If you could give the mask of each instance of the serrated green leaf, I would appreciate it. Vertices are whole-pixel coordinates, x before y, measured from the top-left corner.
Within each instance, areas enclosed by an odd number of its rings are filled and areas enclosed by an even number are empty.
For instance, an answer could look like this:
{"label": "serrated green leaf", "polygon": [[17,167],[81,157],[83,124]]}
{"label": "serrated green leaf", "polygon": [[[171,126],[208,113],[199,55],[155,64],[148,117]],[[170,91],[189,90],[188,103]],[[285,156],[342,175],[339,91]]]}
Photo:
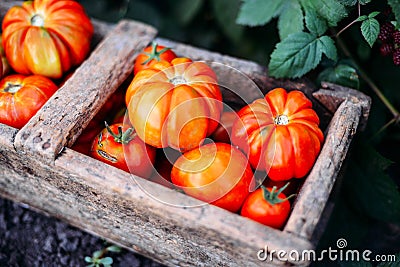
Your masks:
{"label": "serrated green leaf", "polygon": [[369,18],[361,23],[361,31],[363,36],[371,48],[377,39],[380,30],[380,26],[378,21],[374,18]]}
{"label": "serrated green leaf", "polygon": [[356,0],[339,0],[340,3],[346,6],[352,6],[356,5],[358,1]]}
{"label": "serrated green leaf", "polygon": [[382,262],[377,265],[377,267],[396,267],[400,266],[400,253],[396,253],[398,254],[394,254],[394,255],[396,259],[395,261],[390,261]]}
{"label": "serrated green leaf", "polygon": [[278,26],[279,34],[281,40],[285,39],[290,34],[303,31],[304,27],[302,26],[304,25],[303,18],[304,18],[302,9],[300,4],[298,0],[287,0],[280,10],[280,14],[278,22]]}
{"label": "serrated green leaf", "polygon": [[323,81],[334,83],[344,86],[357,89],[359,88],[359,78],[356,70],[352,67],[347,65],[341,64],[340,64],[333,68],[328,68],[321,72],[318,77],[317,81],[319,83]]}
{"label": "serrated green leaf", "polygon": [[312,9],[307,9],[306,12],[306,18],[305,16],[306,25],[307,29],[312,33],[318,36],[319,36],[325,33],[328,28],[326,21],[317,14],[317,12]]}
{"label": "serrated green leaf", "polygon": [[[327,38],[331,38],[326,36],[318,37],[310,33],[302,32],[298,32],[290,35],[279,43],[277,45],[271,56],[269,64],[269,71],[270,75],[279,78],[283,77],[294,78],[299,77],[303,75],[316,67],[319,63],[321,61],[322,53],[329,49],[329,42]],[[334,56],[332,52],[329,52],[330,56]]]}
{"label": "serrated green leaf", "polygon": [[337,23],[347,16],[347,11],[344,5],[337,1],[327,0],[309,1],[311,0],[302,0],[301,2],[305,9],[312,9],[328,22],[328,26],[337,26]]}
{"label": "serrated green leaf", "polygon": [[241,39],[244,31],[244,27],[235,23],[240,2],[240,0],[214,0],[210,2],[212,6],[213,12],[219,25],[223,31],[232,41],[237,42]]}
{"label": "serrated green leaf", "polygon": [[100,259],[98,262],[104,265],[109,265],[113,263],[113,259],[110,257],[107,257]]}
{"label": "serrated green leaf", "polygon": [[277,13],[282,5],[286,0],[273,0],[269,1],[261,0],[244,0],[240,8],[238,16],[236,21],[238,24],[250,26],[259,26],[264,25],[270,21],[273,17],[277,16]]}
{"label": "serrated green leaf", "polygon": [[400,0],[388,0],[388,3],[391,7],[393,13],[394,13],[397,23],[400,24]]}
{"label": "serrated green leaf", "polygon": [[364,15],[360,16],[356,19],[356,21],[361,22],[366,20],[367,18],[368,20],[368,16]]}
{"label": "serrated green leaf", "polygon": [[396,184],[384,171],[392,162],[379,154],[371,145],[364,141],[358,145],[353,153],[347,172],[346,176],[344,180],[347,189],[352,196],[354,203],[357,203],[357,207],[362,212],[370,217],[378,220],[396,223],[400,223],[400,194]]}
{"label": "serrated green leaf", "polygon": [[381,12],[375,11],[373,12],[371,12],[368,16],[368,18],[373,18],[379,14]]}
{"label": "serrated green leaf", "polygon": [[323,53],[330,59],[334,61],[338,60],[337,59],[337,52],[336,47],[332,38],[328,36],[321,36],[319,40],[321,42],[321,46],[322,52]]}

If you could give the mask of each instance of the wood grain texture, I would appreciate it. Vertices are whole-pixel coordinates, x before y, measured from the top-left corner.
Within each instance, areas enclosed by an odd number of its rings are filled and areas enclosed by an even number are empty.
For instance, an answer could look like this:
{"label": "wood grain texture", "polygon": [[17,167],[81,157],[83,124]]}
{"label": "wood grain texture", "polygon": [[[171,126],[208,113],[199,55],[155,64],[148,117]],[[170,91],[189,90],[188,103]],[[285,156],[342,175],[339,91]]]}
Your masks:
{"label": "wood grain texture", "polygon": [[131,21],[121,21],[116,27],[97,47],[90,56],[74,73],[71,77],[46,103],[17,134],[15,141],[15,147],[22,153],[27,153],[40,158],[50,164],[54,163],[55,158],[65,146],[71,146],[76,138],[105,102],[108,98],[129,75],[132,71],[133,62],[138,52],[149,43],[156,33],[155,29],[144,24]]}
{"label": "wood grain texture", "polygon": [[329,127],[322,149],[319,156],[316,161],[314,166],[304,183],[297,197],[293,210],[284,230],[298,236],[311,240],[316,226],[319,221],[339,172],[348,150],[353,137],[356,133],[360,118],[362,115],[362,109],[360,105],[355,105],[351,100],[344,100],[337,109]]}

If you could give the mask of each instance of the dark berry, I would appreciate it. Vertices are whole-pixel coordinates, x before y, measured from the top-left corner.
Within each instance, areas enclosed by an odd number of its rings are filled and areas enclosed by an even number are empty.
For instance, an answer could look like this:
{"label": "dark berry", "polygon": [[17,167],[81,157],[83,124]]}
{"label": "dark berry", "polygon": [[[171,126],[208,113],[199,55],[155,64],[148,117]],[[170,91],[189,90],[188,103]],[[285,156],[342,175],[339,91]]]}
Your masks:
{"label": "dark berry", "polygon": [[382,56],[387,56],[393,53],[394,49],[394,47],[393,43],[382,43],[380,47],[380,52]]}
{"label": "dark berry", "polygon": [[399,66],[400,64],[400,50],[399,48],[397,49],[393,52],[393,61],[396,66]]}
{"label": "dark berry", "polygon": [[392,39],[392,35],[395,29],[394,25],[393,24],[389,22],[385,22],[385,23],[381,25],[380,29],[380,33],[379,33],[378,37],[382,42],[386,42]]}
{"label": "dark berry", "polygon": [[397,30],[392,34],[394,42],[396,45],[400,45],[400,30]]}

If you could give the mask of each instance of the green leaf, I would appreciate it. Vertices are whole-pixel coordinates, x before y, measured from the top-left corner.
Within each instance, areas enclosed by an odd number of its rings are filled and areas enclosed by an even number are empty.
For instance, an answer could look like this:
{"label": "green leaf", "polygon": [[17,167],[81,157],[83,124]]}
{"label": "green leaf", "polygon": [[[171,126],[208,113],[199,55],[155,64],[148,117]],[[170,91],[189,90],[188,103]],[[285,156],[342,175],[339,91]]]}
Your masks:
{"label": "green leaf", "polygon": [[91,257],[87,256],[84,258],[85,262],[90,263],[94,262],[93,261],[93,259]]}
{"label": "green leaf", "polygon": [[310,32],[318,36],[320,36],[325,33],[328,28],[326,21],[318,15],[318,14],[315,10],[311,9],[307,9],[306,11],[306,15],[305,19],[307,28]]}
{"label": "green leaf", "polygon": [[98,262],[104,265],[109,265],[113,263],[113,259],[110,257],[107,257],[100,259]]}
{"label": "green leaf", "polygon": [[382,221],[400,223],[400,194],[396,184],[384,171],[392,162],[379,154],[367,141],[362,141],[356,148],[353,153],[346,176],[344,180],[347,189],[352,196],[353,200],[357,205],[358,209],[372,218]]}
{"label": "green leaf", "polygon": [[302,26],[304,25],[303,18],[303,14],[301,6],[298,0],[287,0],[281,9],[279,18],[278,23],[278,28],[281,41],[286,38],[290,34],[303,31],[304,27]]}
{"label": "green leaf", "polygon": [[368,20],[368,16],[364,15],[360,16],[356,19],[356,21],[361,22],[366,20],[367,18]]}
{"label": "green leaf", "polygon": [[398,254],[394,254],[394,255],[396,259],[395,261],[390,261],[382,262],[377,265],[377,267],[396,267],[400,266],[400,253],[396,253]]}
{"label": "green leaf", "polygon": [[375,11],[373,12],[371,12],[368,16],[368,18],[373,18],[379,14],[381,12]]}
{"label": "green leaf", "polygon": [[215,15],[217,21],[222,30],[232,41],[237,42],[243,37],[244,27],[235,23],[235,20],[237,16],[238,8],[241,0],[214,0],[209,3],[212,5],[213,12]]}
{"label": "green leaf", "polygon": [[114,245],[107,247],[107,251],[111,252],[115,252],[117,253],[121,252],[122,249],[118,246]]}
{"label": "green leaf", "polygon": [[102,251],[100,250],[96,251],[93,253],[92,259],[96,259],[100,258],[100,257],[102,253]]}
{"label": "green leaf", "polygon": [[388,4],[391,6],[392,10],[393,14],[394,13],[397,23],[400,24],[400,0],[388,0]]}
{"label": "green leaf", "polygon": [[302,5],[306,9],[311,9],[315,10],[318,14],[328,22],[328,26],[337,26],[337,23],[347,16],[347,11],[344,5],[337,1],[327,0],[320,0],[316,1],[310,0],[301,0]]}
{"label": "green leaf", "polygon": [[359,0],[360,4],[363,5],[370,3],[372,0]]}
{"label": "green leaf", "polygon": [[85,266],[87,267],[96,267],[98,265],[93,263],[91,264]]}
{"label": "green leaf", "polygon": [[322,53],[328,54],[330,58],[336,58],[336,51],[330,51],[334,48],[333,41],[330,37],[326,36],[318,37],[310,33],[302,32],[298,32],[290,35],[279,43],[277,45],[271,56],[269,64],[269,71],[270,75],[279,78],[283,77],[294,78],[299,77],[303,75],[316,67],[319,63],[321,61]]}
{"label": "green leaf", "polygon": [[238,16],[236,21],[238,24],[250,26],[260,26],[268,23],[273,17],[277,16],[279,10],[282,5],[286,0],[272,0],[268,1],[262,0],[244,0],[240,8]]}
{"label": "green leaf", "polygon": [[338,84],[344,86],[357,89],[359,88],[359,78],[356,70],[352,67],[347,65],[341,64],[340,64],[333,68],[328,68],[323,71],[319,74],[318,79],[317,79],[319,83],[323,81],[325,81]]}
{"label": "green leaf", "polygon": [[356,0],[339,0],[339,2],[343,5],[348,6],[352,6],[356,5],[358,1]]}
{"label": "green leaf", "polygon": [[330,59],[334,61],[338,60],[337,59],[337,52],[336,47],[332,38],[328,36],[321,36],[320,39],[322,52]]}
{"label": "green leaf", "polygon": [[380,30],[380,26],[378,21],[374,18],[369,18],[361,23],[361,31],[363,36],[371,48],[377,39]]}

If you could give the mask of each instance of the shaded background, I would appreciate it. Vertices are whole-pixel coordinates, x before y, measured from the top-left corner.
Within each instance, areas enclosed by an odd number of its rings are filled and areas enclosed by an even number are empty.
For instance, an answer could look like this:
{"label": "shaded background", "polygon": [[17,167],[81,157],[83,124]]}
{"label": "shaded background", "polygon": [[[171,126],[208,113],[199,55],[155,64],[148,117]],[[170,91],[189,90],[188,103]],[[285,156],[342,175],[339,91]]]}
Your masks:
{"label": "shaded background", "polygon": [[[400,127],[394,124],[381,131],[382,127],[392,119],[391,114],[362,79],[359,87],[362,92],[372,97],[373,103],[368,125],[366,131],[357,135],[346,165],[346,172],[342,180],[341,188],[335,199],[336,204],[326,230],[319,245],[319,249],[336,246],[337,239],[345,238],[350,249],[370,249],[376,254],[392,254],[400,252],[400,206],[398,189],[400,184]],[[111,22],[116,22],[124,18],[134,19],[152,25],[158,29],[159,36],[237,57],[251,60],[266,66],[270,55],[279,39],[276,19],[264,26],[251,28],[238,25],[235,22],[240,4],[239,0],[122,0],[80,0],[91,17]],[[341,35],[343,40],[367,74],[381,89],[394,106],[400,109],[400,67],[394,65],[392,58],[381,56],[378,43],[370,49],[363,39],[357,27],[352,27]],[[307,75],[308,80],[315,81],[319,73],[331,63],[324,60],[319,67]],[[101,241],[85,242],[85,253],[88,254],[101,247]],[[386,10],[385,1],[374,1],[371,9],[381,11]],[[337,28],[339,31],[357,15],[350,13],[349,18],[343,20]],[[138,255],[144,266],[152,263]],[[331,263],[333,267],[345,263]]]}

